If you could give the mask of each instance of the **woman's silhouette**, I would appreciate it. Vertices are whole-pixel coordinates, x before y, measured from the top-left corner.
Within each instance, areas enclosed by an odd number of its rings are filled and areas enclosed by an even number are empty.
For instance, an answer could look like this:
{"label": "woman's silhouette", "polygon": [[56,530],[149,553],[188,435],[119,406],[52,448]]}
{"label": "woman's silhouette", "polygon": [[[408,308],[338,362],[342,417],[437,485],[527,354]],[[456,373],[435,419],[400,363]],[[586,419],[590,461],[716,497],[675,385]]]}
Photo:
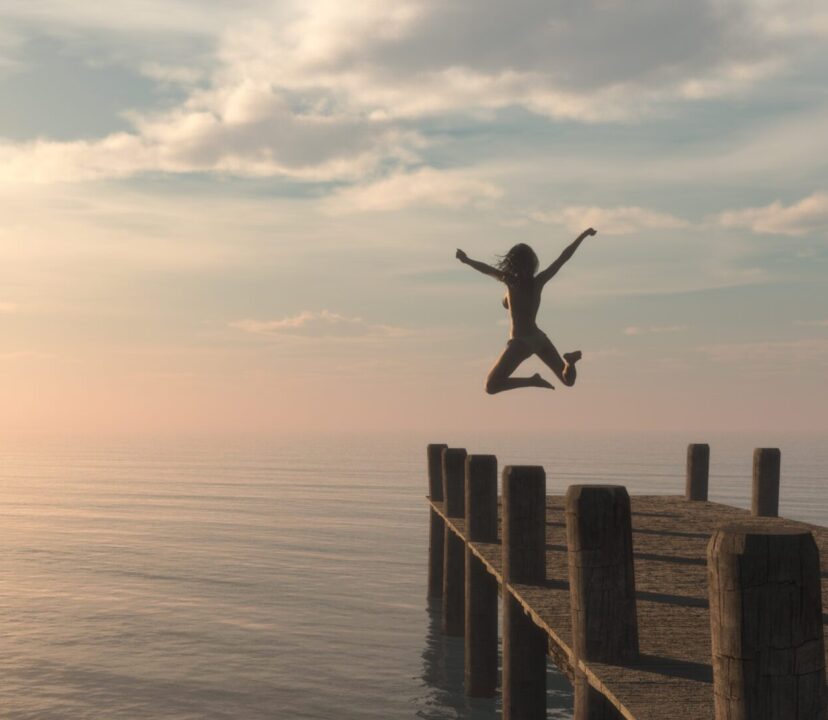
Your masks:
{"label": "woman's silhouette", "polygon": [[596,234],[595,229],[589,228],[570,244],[552,264],[541,272],[536,274],[539,263],[537,256],[529,245],[521,243],[511,248],[494,267],[471,259],[459,248],[455,256],[465,264],[504,283],[508,287],[502,304],[510,311],[511,333],[506,348],[489,373],[486,382],[486,392],[492,394],[507,390],[524,387],[538,387],[554,389],[553,385],[536,373],[530,377],[510,377],[524,360],[535,354],[548,365],[565,386],[572,386],[576,378],[575,363],[581,359],[581,351],[560,354],[546,335],[535,323],[544,286],[572,256],[585,238]]}

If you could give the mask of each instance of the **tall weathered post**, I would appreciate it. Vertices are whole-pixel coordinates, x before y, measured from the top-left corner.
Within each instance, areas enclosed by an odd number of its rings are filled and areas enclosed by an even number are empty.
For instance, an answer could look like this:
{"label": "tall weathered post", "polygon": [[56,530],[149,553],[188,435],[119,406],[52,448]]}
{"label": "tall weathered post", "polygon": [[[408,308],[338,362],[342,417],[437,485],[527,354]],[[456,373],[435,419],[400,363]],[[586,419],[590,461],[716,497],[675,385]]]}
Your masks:
{"label": "tall weathered post", "polygon": [[546,574],[546,491],[545,472],[541,466],[507,466],[503,472],[503,508],[502,531],[503,573],[503,676],[502,687],[504,720],[543,720],[546,716],[546,656],[548,641],[546,633],[533,622],[519,603],[506,588],[506,584],[544,584]]}
{"label": "tall weathered post", "polygon": [[827,720],[826,685],[819,554],[811,532],[782,524],[759,526],[754,522],[726,526],[713,533],[707,549],[713,667],[715,720]]}
{"label": "tall weathered post", "polygon": [[[443,604],[443,631],[450,636],[462,636],[464,631],[464,610],[465,564],[464,541],[446,525],[444,535]],[[444,505],[444,512],[448,518],[463,518],[465,514],[465,468],[466,450],[458,448],[443,448],[442,453],[442,470]]]}
{"label": "tall weathered post", "polygon": [[752,512],[754,516],[778,517],[780,477],[781,453],[778,448],[755,448],[753,458],[753,475]]}
{"label": "tall weathered post", "polygon": [[639,652],[631,522],[630,499],[623,486],[573,485],[568,488],[565,503],[573,643],[575,659],[575,720],[601,720],[622,717],[605,697],[590,687],[583,673],[577,666],[578,661],[618,663],[637,660]]}
{"label": "tall weathered post", "polygon": [[[445,525],[443,519],[434,509],[430,507],[429,547],[428,564],[428,584],[427,599],[442,599],[443,585],[444,542]],[[429,493],[430,500],[437,502],[443,501],[442,472],[442,450],[448,446],[444,444],[429,444],[427,450]]]}
{"label": "tall weathered post", "polygon": [[[489,573],[481,560],[466,546],[465,561],[465,693],[474,697],[491,697],[495,695],[497,686],[498,599],[498,587],[496,578]],[[497,458],[492,455],[470,455],[466,458],[465,477],[465,528],[468,541],[493,543],[497,542]]]}
{"label": "tall weathered post", "polygon": [[710,449],[709,444],[688,444],[687,453],[686,486],[685,495],[686,500],[693,501],[704,501],[708,500],[709,469]]}

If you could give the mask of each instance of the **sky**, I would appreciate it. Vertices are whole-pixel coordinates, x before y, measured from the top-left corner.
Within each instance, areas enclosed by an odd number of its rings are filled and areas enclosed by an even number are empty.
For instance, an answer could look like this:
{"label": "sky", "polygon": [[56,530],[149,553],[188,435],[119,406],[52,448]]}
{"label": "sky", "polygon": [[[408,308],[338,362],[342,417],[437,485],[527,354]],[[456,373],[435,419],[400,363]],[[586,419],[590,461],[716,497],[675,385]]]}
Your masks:
{"label": "sky", "polygon": [[[103,435],[256,434],[356,431],[466,431],[675,430],[701,442],[705,431],[828,432],[828,6],[819,0],[579,0],[420,0],[374,1],[150,0],[101,3],[0,0],[0,432]],[[483,380],[509,335],[500,286],[457,262],[455,248],[490,263],[516,242],[529,242],[545,265],[589,225],[597,230],[547,287],[538,321],[561,352],[583,350],[576,387],[485,395]],[[532,358],[525,373],[550,372]]]}

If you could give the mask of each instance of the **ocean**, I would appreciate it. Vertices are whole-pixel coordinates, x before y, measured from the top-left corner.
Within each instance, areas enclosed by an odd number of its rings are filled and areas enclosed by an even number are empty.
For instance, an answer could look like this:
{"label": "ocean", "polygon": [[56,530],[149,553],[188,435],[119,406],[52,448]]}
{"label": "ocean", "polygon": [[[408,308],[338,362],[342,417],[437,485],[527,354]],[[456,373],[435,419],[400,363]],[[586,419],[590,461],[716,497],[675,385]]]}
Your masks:
{"label": "ocean", "polygon": [[[568,484],[592,482],[625,484],[631,493],[683,494],[687,442],[711,443],[710,499],[742,507],[749,506],[753,446],[782,447],[781,515],[828,525],[828,437],[775,436],[555,435],[512,438],[473,435],[284,437],[267,440],[135,441],[131,442],[3,441],[0,453],[0,717],[37,720],[124,719],[275,719],[499,718],[499,699],[471,701],[463,696],[462,641],[441,636],[438,611],[426,604],[427,512],[426,443],[441,442],[499,456],[500,464],[544,464],[549,493],[563,492]],[[572,696],[565,680],[549,669],[549,718],[571,718]]]}

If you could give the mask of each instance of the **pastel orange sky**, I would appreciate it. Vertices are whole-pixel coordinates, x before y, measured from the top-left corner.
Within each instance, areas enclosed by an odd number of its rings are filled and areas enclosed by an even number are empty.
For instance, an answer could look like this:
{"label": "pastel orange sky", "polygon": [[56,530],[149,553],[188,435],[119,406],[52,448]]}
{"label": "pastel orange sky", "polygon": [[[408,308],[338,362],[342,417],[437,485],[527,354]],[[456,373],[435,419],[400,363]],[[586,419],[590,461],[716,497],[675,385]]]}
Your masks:
{"label": "pastel orange sky", "polygon": [[[560,3],[314,2],[149,2],[115,10],[55,1],[0,6],[0,432],[4,434],[257,434],[316,431],[482,430],[718,430],[828,432],[828,101],[828,15],[821,4],[802,0],[688,4],[681,2]],[[546,264],[589,225],[598,229],[547,288],[538,322],[561,351],[584,351],[577,387],[486,396],[483,381],[509,334],[499,286],[455,261],[455,248],[489,263],[516,242],[529,242]],[[549,372],[533,359],[528,371]]]}

